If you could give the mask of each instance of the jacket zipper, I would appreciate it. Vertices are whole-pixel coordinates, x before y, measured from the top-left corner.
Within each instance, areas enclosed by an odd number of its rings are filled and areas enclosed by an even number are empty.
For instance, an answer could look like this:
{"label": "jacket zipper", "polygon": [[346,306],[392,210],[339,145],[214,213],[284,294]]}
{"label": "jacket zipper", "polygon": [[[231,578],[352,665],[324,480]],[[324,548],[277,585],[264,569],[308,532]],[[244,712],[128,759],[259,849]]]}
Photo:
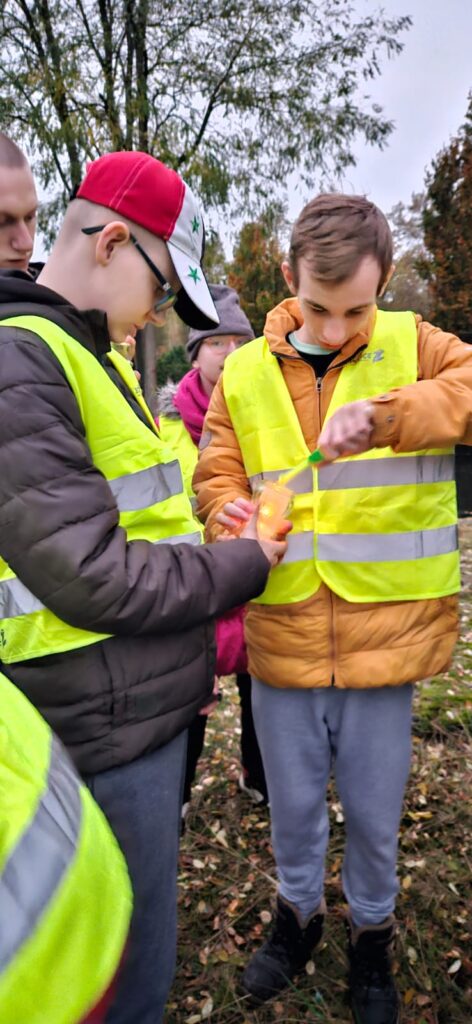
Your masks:
{"label": "jacket zipper", "polygon": [[[333,599],[331,590],[328,588],[330,604],[330,645],[332,665],[332,669],[330,686],[335,687],[335,642],[334,619],[334,614]],[[316,390],[318,397],[318,405],[320,428],[320,432],[322,427],[321,418],[321,393],[324,374],[318,377],[315,374]],[[328,369],[324,372],[329,372],[329,367]]]}
{"label": "jacket zipper", "polygon": [[324,375],[317,378],[315,374],[316,385],[316,389],[318,397],[318,408],[320,427],[320,433],[322,428],[321,417],[321,392]]}
{"label": "jacket zipper", "polygon": [[[342,361],[334,367],[328,367],[324,374],[318,377],[312,366],[311,368],[315,377],[315,386],[318,398],[318,406],[320,429],[320,433],[322,428],[321,413],[321,394],[322,386],[325,375],[331,371],[340,369],[348,363],[352,361],[360,352],[367,348],[367,344],[361,347],[351,356]],[[330,633],[331,647],[332,669],[330,686],[333,687],[336,685],[335,680],[335,641],[334,618],[334,611],[333,596],[331,591],[328,587],[330,598],[331,615],[330,620]],[[290,356],[287,358],[295,358]]]}
{"label": "jacket zipper", "polygon": [[[328,588],[330,599],[330,641],[332,669],[330,686],[336,686],[336,675],[335,671],[336,663],[336,634],[334,620],[334,610],[333,592]],[[323,382],[325,378],[325,374],[320,377],[315,377],[316,383],[316,393],[318,397],[318,407],[319,429],[324,426],[321,422],[321,387],[323,387]],[[330,374],[330,369],[337,370],[339,366],[343,366],[351,359],[345,359],[344,364],[340,364],[336,367],[330,368],[325,372]]]}

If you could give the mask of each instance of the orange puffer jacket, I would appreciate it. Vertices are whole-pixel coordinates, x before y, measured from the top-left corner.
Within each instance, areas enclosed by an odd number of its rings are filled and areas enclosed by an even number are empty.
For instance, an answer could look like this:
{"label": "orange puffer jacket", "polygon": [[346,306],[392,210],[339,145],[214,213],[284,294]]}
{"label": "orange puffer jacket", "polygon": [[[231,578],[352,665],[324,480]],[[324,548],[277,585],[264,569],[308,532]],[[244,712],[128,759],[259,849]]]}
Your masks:
{"label": "orange puffer jacket", "polygon": [[[246,636],[251,674],[276,687],[312,688],[334,685],[344,688],[396,685],[420,679],[447,668],[457,635],[458,621],[456,596],[421,601],[357,604],[344,601],[323,583],[315,595],[304,601],[287,605],[250,605],[246,617]],[[447,447],[459,442],[472,445],[472,347],[417,318],[419,381],[375,398],[373,446],[380,447],[391,445],[395,451],[413,451],[428,447]],[[283,301],[268,316],[264,330],[272,351],[276,353],[309,449],[314,450],[340,370],[335,369],[350,358],[355,359],[366,344],[366,337],[353,337],[343,348],[325,375],[317,401],[314,371],[298,354],[286,339],[288,333],[300,327],[302,320],[296,298]],[[238,444],[226,405],[221,380],[215,389],[204,426],[203,445],[193,484],[198,497],[199,516],[206,522],[209,539],[220,532],[214,516],[229,499],[251,496]]]}

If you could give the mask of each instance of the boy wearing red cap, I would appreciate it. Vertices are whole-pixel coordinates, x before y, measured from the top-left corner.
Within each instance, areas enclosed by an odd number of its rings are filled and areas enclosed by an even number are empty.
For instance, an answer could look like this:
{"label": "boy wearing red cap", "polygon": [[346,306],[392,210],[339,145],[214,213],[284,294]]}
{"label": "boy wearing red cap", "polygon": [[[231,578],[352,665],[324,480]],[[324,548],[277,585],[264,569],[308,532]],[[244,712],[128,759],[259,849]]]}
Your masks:
{"label": "boy wearing red cap", "polygon": [[3,671],[32,701],[64,741],[111,824],[126,857],[135,895],[129,949],[107,1024],[159,1024],[175,963],[177,853],[187,725],[211,694],[214,669],[213,618],[261,592],[270,567],[284,554],[284,542],[259,543],[254,520],[238,542],[200,547],[201,535],[184,491],[179,463],[162,442],[130,365],[110,347],[110,340],[121,345],[147,323],[162,324],[171,305],[190,326],[204,328],[219,321],[202,271],[203,223],[195,198],[179,176],[145,153],[114,153],[92,163],[67,212],[54,248],[36,284],[25,274],[10,271],[0,276],[0,418],[0,640]]}

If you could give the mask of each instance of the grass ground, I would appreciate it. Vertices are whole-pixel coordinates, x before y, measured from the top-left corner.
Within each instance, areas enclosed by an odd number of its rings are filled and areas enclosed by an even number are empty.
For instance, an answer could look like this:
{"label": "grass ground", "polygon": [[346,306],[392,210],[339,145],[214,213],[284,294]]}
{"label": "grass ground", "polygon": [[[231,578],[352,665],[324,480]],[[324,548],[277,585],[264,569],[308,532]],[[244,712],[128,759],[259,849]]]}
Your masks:
{"label": "grass ground", "polygon": [[[307,1021],[346,1024],[351,1020],[345,997],[346,960],[340,871],[344,837],[342,812],[334,790],[330,790],[331,835],[326,890],[329,913],[325,942],[303,975],[287,994],[254,1013],[237,992],[241,968],[267,931],[276,887],[268,811],[255,809],[237,789],[239,737],[237,692],[230,684],[225,689],[225,701],[207,727],[208,741],[182,847],[179,883],[180,906],[179,967],[166,1018],[167,1024],[295,1024]],[[472,742],[472,519],[461,524],[463,576],[461,604],[461,637],[451,670],[418,690],[415,702],[413,761],[400,832],[399,878],[401,887],[397,907],[400,929],[395,965],[398,984],[403,996],[402,1024],[468,1024],[472,1021],[471,816]]]}

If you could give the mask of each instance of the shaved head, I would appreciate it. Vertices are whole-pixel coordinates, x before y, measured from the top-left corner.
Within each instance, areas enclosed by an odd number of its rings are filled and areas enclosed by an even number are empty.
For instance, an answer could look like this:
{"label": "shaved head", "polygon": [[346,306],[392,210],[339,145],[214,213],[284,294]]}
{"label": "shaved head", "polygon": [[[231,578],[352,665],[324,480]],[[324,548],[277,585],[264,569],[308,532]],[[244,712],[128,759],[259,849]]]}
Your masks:
{"label": "shaved head", "polygon": [[17,144],[3,133],[0,131],[0,167],[12,169],[24,167],[28,162],[24,154]]}
{"label": "shaved head", "polygon": [[[127,344],[148,321],[162,327],[166,313],[155,310],[156,296],[163,297],[162,278],[177,292],[181,284],[164,240],[111,209],[81,198],[75,198],[69,204],[58,236],[46,263],[37,280],[65,297],[79,309],[102,309],[107,315],[109,333],[115,344]],[[83,232],[91,228],[96,229],[91,235]]]}
{"label": "shaved head", "polygon": [[132,232],[144,241],[156,238],[151,233],[121,214],[115,213],[112,209],[82,198],[72,199],[67,208],[58,235],[58,241],[68,243],[85,227],[89,227],[99,224],[108,224],[112,222],[119,221],[127,225]]}
{"label": "shaved head", "polygon": [[[174,271],[172,263],[164,240],[154,235],[146,229],[121,214],[118,214],[109,208],[81,198],[71,200],[67,208],[51,255],[59,256],[62,261],[62,253],[72,254],[74,259],[81,259],[81,254],[88,250],[88,259],[92,258],[92,249],[89,239],[82,233],[82,229],[98,225],[108,225],[112,223],[119,223],[127,226],[132,234],[147,248],[156,255],[168,276],[172,278]],[[179,287],[177,278],[175,284]]]}

